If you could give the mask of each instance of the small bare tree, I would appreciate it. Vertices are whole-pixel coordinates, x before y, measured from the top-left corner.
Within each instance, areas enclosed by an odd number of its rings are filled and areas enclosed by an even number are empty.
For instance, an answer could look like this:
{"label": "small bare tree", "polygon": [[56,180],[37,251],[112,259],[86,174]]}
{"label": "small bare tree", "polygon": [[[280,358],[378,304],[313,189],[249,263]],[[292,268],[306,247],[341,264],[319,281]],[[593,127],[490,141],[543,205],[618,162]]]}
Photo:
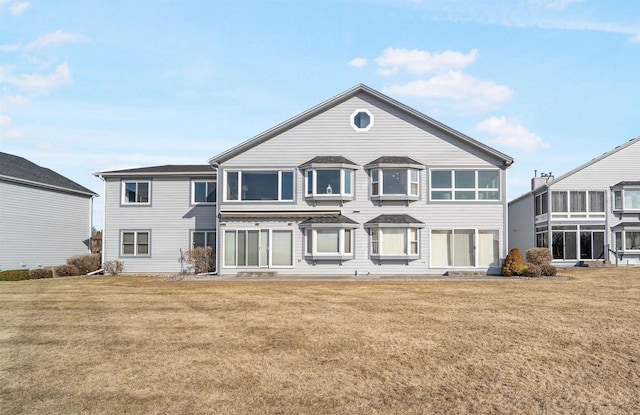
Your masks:
{"label": "small bare tree", "polygon": [[215,257],[215,253],[212,247],[197,247],[192,249],[187,252],[187,262],[193,266],[197,273],[206,273],[214,271]]}

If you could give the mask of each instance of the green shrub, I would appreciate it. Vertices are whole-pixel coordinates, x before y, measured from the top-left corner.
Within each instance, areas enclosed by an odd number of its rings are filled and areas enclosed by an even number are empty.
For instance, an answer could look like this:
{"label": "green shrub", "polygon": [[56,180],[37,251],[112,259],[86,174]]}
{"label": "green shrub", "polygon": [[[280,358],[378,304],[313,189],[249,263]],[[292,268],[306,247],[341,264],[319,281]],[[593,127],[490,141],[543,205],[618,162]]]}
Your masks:
{"label": "green shrub", "polygon": [[518,248],[513,248],[508,254],[504,262],[502,269],[501,275],[506,276],[521,276],[527,270],[527,265],[521,252]]}
{"label": "green shrub", "polygon": [[51,270],[42,268],[37,268],[29,271],[30,280],[31,279],[53,278],[53,273]]}
{"label": "green shrub", "polygon": [[122,272],[124,267],[124,263],[120,261],[116,260],[112,261],[107,261],[103,264],[103,268],[105,272],[111,275],[117,275],[121,272]]}
{"label": "green shrub", "polygon": [[62,265],[55,268],[55,274],[57,277],[61,277],[74,276],[81,275],[80,272],[76,266],[67,264],[68,265]]}
{"label": "green shrub", "polygon": [[526,264],[527,268],[524,272],[523,276],[531,278],[539,278],[542,276],[541,271],[541,267],[535,264],[529,263]]}
{"label": "green shrub", "polygon": [[540,265],[541,273],[544,276],[556,276],[557,272],[557,268],[554,266],[550,264],[546,264],[546,265]]}
{"label": "green shrub", "polygon": [[84,255],[77,256],[67,259],[67,264],[75,266],[78,269],[79,273],[83,275],[99,270],[101,266],[101,256],[98,254],[88,254]]}
{"label": "green shrub", "polygon": [[525,254],[527,263],[528,262],[539,266],[543,265],[547,265],[551,263],[553,259],[551,253],[551,251],[547,248],[532,248],[527,250]]}
{"label": "green shrub", "polygon": [[29,270],[7,270],[0,272],[0,281],[16,281],[25,280],[29,279]]}

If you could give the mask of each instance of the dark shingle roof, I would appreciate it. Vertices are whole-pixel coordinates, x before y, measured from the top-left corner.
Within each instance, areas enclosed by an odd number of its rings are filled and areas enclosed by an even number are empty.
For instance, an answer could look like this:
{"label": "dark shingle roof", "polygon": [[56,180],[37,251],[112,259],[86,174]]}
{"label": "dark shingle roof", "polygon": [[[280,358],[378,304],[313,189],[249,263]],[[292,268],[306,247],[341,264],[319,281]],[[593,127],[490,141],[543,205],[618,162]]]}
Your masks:
{"label": "dark shingle roof", "polygon": [[357,222],[343,215],[334,215],[336,216],[318,217],[313,217],[306,220],[300,223],[300,225],[315,224],[321,223],[328,224],[358,224]]}
{"label": "dark shingle roof", "polygon": [[340,156],[317,156],[312,159],[301,165],[306,165],[315,163],[320,164],[343,164],[358,165],[347,158]]}
{"label": "dark shingle roof", "polygon": [[369,163],[369,165],[374,164],[412,164],[421,165],[423,164],[409,157],[403,156],[383,156]]}
{"label": "dark shingle roof", "polygon": [[148,173],[211,173],[216,171],[211,165],[207,164],[205,165],[167,165],[136,168],[101,172],[95,174],[125,174]]}
{"label": "dark shingle roof", "polygon": [[399,214],[395,215],[389,214],[384,214],[379,216],[365,223],[367,224],[410,224],[414,223],[419,224],[424,224],[420,221],[407,214]]}
{"label": "dark shingle roof", "polygon": [[48,187],[54,187],[90,195],[97,195],[96,193],[61,175],[50,169],[42,167],[22,157],[0,152],[0,175],[10,179],[38,184]]}
{"label": "dark shingle roof", "polygon": [[640,181],[622,181],[610,187],[627,186],[636,186],[640,185]]}

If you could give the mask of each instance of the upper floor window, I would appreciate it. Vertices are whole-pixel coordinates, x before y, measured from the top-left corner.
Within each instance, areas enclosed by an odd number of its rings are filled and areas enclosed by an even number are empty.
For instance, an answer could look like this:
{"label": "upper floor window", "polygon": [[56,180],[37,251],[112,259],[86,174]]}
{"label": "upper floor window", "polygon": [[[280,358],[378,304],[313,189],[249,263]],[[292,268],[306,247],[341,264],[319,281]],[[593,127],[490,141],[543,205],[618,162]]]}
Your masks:
{"label": "upper floor window", "polygon": [[122,204],[150,204],[150,181],[122,181]]}
{"label": "upper floor window", "polygon": [[342,169],[311,169],[306,171],[306,193],[307,197],[340,196],[352,197],[353,179],[352,170]]}
{"label": "upper floor window", "polygon": [[201,203],[205,204],[207,203],[211,204],[216,202],[216,181],[207,181],[193,180],[192,183],[192,204]]}
{"label": "upper floor window", "polygon": [[500,200],[500,174],[499,170],[431,170],[431,181],[430,185],[431,195],[431,200]]}
{"label": "upper floor window", "polygon": [[536,216],[546,214],[548,211],[548,192],[546,192],[535,196],[535,214]]}
{"label": "upper floor window", "polygon": [[358,109],[352,113],[351,118],[351,126],[357,131],[368,131],[373,125],[373,120],[374,122],[373,115],[368,110],[364,109]]}
{"label": "upper floor window", "polygon": [[225,200],[230,201],[292,201],[294,193],[294,176],[293,171],[225,171]]}
{"label": "upper floor window", "polygon": [[594,217],[603,217],[605,212],[604,195],[604,191],[551,191],[552,201],[552,214],[556,217],[571,217],[575,218]]}
{"label": "upper floor window", "polygon": [[381,157],[365,166],[366,169],[370,170],[370,192],[372,200],[418,200],[420,195],[419,191],[420,187],[420,170],[425,167],[414,160],[407,157]]}
{"label": "upper floor window", "polygon": [[622,189],[614,191],[614,210],[640,210],[640,189]]}

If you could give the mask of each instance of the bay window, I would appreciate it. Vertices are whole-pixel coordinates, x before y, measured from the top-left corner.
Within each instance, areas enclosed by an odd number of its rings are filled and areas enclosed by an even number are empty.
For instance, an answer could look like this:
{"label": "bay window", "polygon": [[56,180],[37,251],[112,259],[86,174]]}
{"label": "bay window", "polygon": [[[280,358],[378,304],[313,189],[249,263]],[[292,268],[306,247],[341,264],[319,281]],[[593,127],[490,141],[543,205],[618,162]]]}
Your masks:
{"label": "bay window", "polygon": [[299,166],[305,175],[305,198],[309,200],[341,200],[339,201],[353,200],[353,191],[354,187],[355,171],[358,167],[355,163],[341,156],[318,156]]}
{"label": "bay window", "polygon": [[305,257],[314,261],[323,260],[346,260],[354,258],[354,239],[355,229],[359,226],[358,223],[342,215],[328,217],[317,217],[308,219],[300,223],[300,228],[303,229],[305,236],[304,249]]}
{"label": "bay window", "polygon": [[365,224],[365,228],[369,229],[370,237],[370,250],[371,258],[380,260],[387,259],[417,259],[420,255],[420,228],[424,227],[423,223],[408,215],[380,215]]}
{"label": "bay window", "polygon": [[614,202],[614,210],[621,211],[640,211],[640,187],[640,182],[621,182],[612,187]]}
{"label": "bay window", "polygon": [[438,170],[430,170],[430,188],[431,200],[495,200],[500,200],[500,174],[499,170]]}
{"label": "bay window", "polygon": [[293,171],[257,171],[250,170],[246,171],[225,171],[225,201],[293,201],[294,187],[294,175]]}
{"label": "bay window", "polygon": [[418,200],[420,195],[420,170],[425,167],[414,160],[407,157],[382,157],[365,166],[365,169],[369,170],[370,180],[370,193],[372,200]]}

